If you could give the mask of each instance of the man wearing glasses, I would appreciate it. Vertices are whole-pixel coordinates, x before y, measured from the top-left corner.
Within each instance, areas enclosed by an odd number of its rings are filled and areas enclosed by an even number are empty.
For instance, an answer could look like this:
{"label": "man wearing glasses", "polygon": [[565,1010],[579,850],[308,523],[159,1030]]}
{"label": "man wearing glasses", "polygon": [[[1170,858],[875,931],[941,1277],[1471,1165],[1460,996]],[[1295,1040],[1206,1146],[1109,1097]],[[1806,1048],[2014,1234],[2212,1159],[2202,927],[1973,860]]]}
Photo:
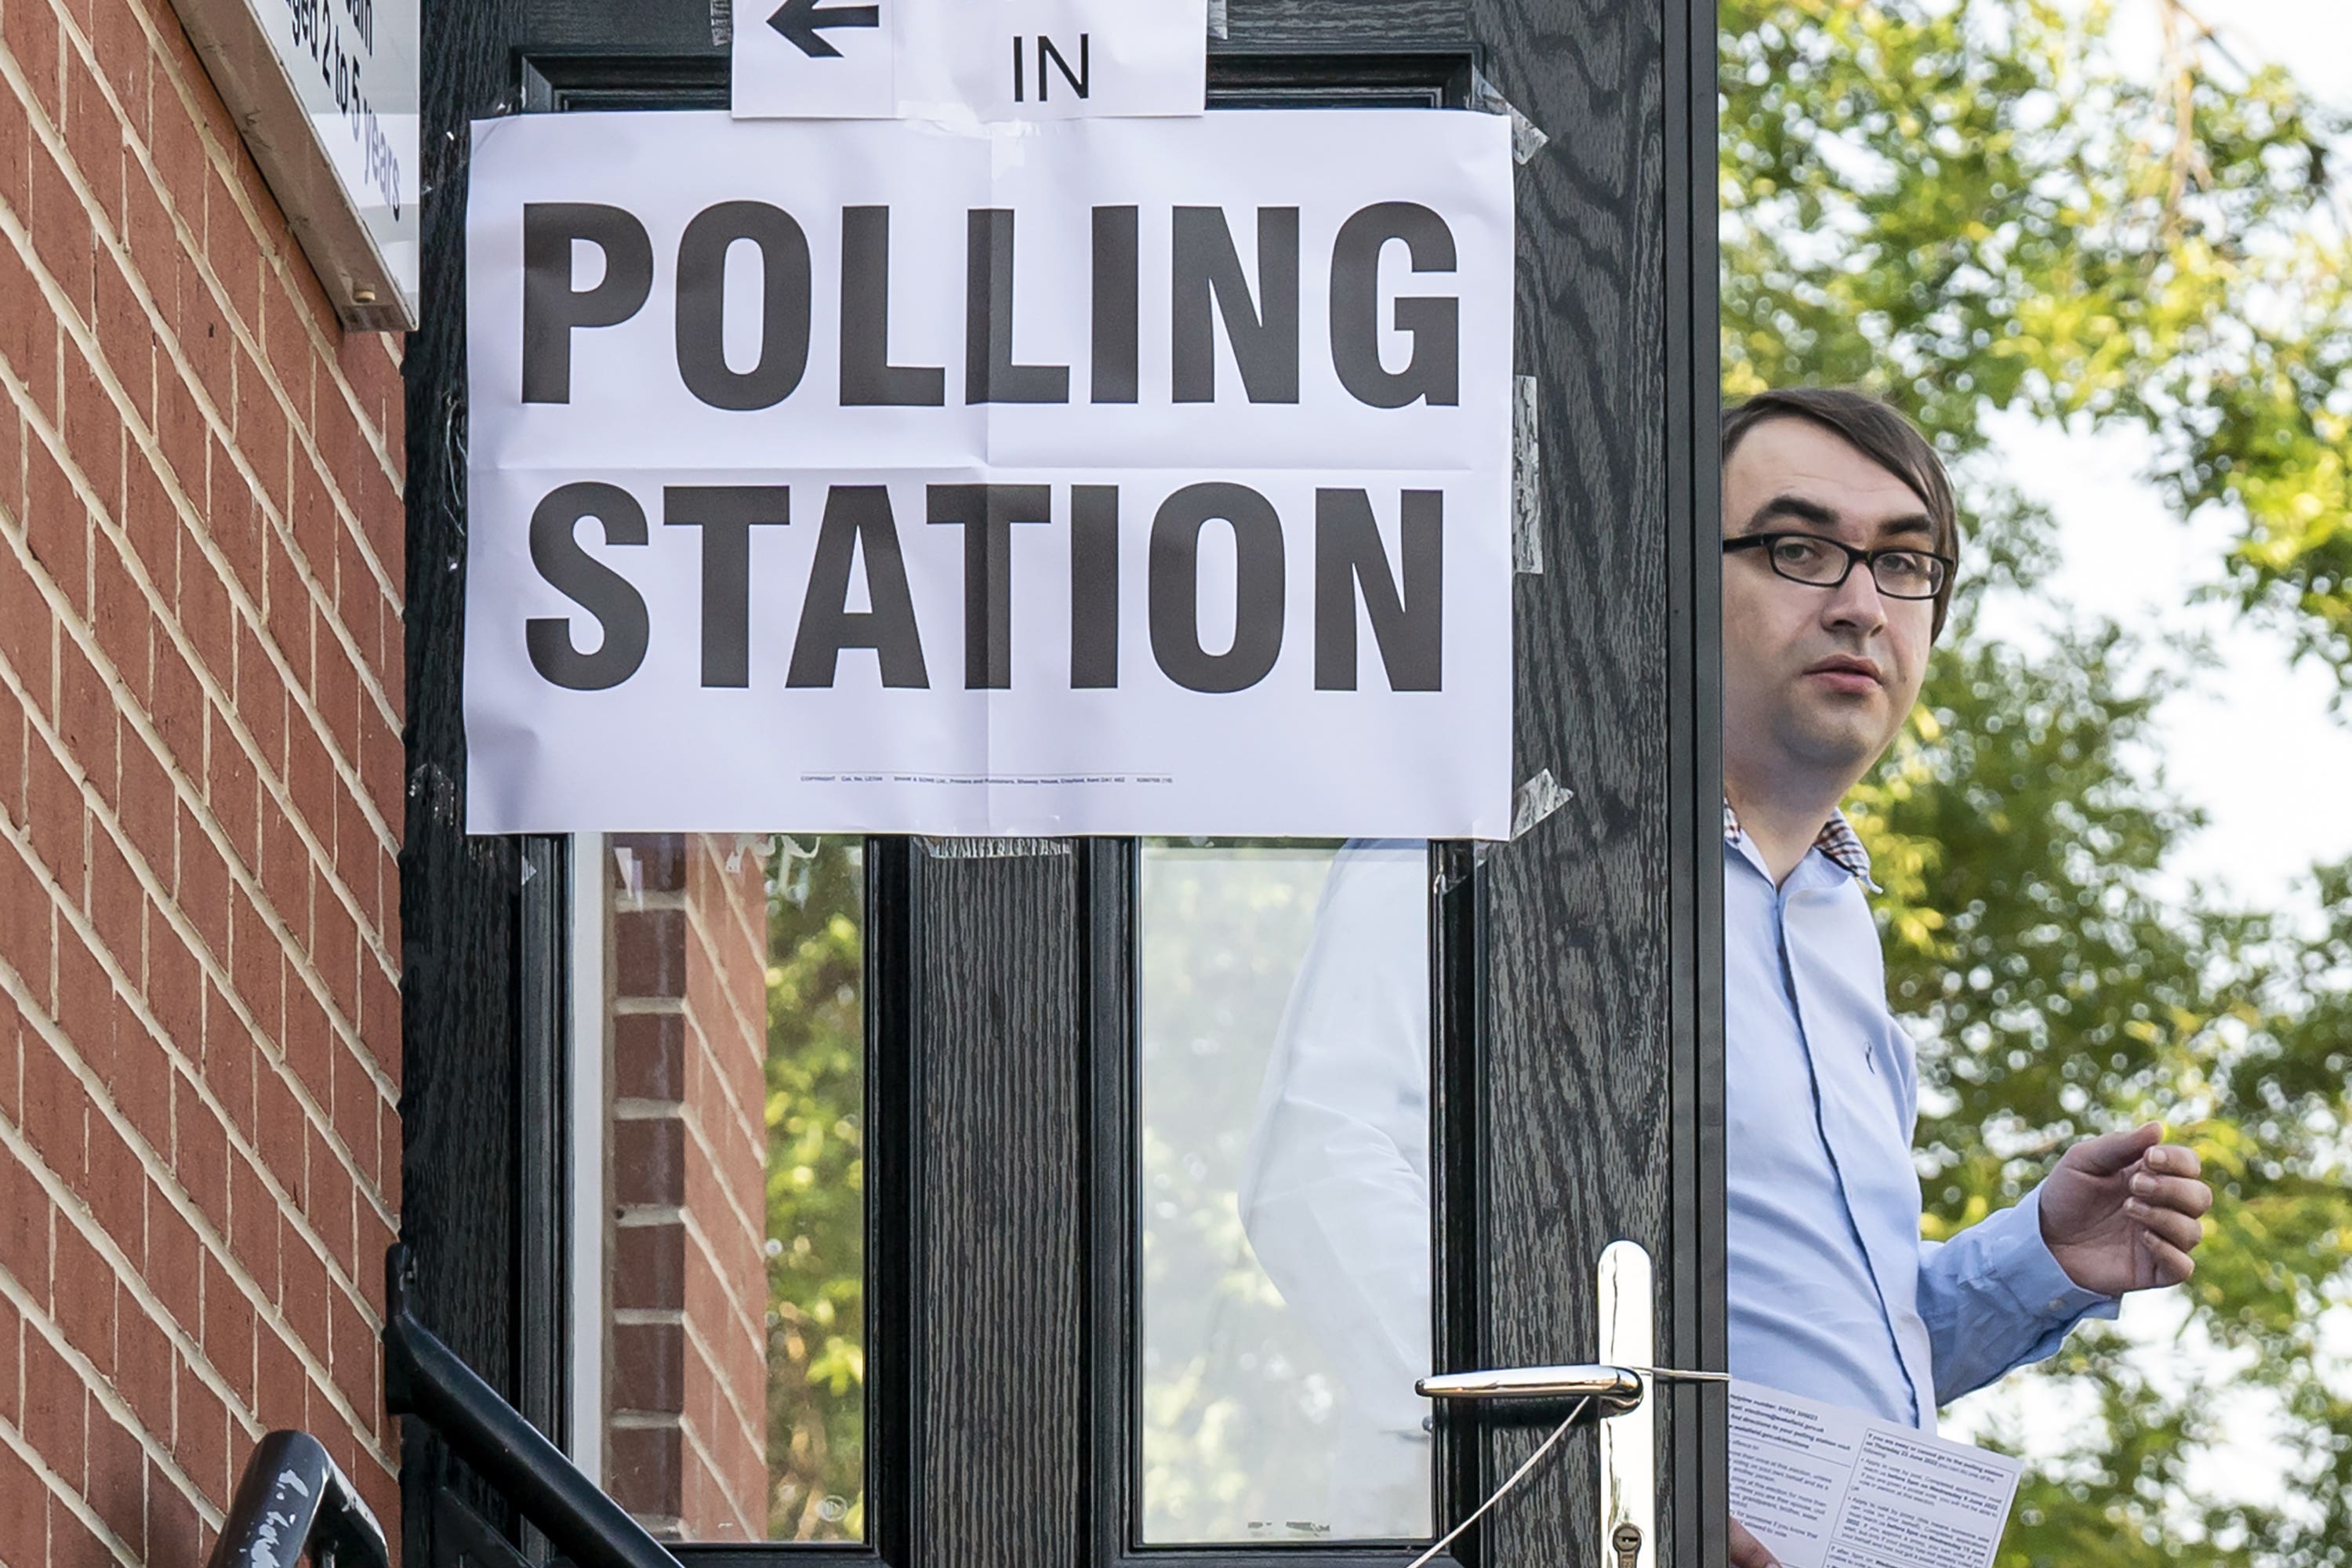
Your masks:
{"label": "man wearing glasses", "polygon": [[[1910,1147],[1917,1104],[1913,1047],[1888,1011],[1879,941],[1866,899],[1868,859],[1837,805],[1884,753],[1910,712],[1949,605],[1958,536],[1955,500],[1942,466],[1920,433],[1883,402],[1846,391],[1790,390],[1764,394],[1726,413],[1722,438],[1727,1238],[1730,1371],[1743,1378],[1931,1430],[1938,1405],[2053,1351],[2084,1316],[2113,1316],[2120,1294],[2184,1281],[2211,1196],[2192,1150],[2165,1142],[2160,1122],[2076,1142],[2027,1198],[1939,1244],[1920,1240],[1921,1193]],[[1748,1568],[1776,1560],[1735,1522],[1732,1563]]]}

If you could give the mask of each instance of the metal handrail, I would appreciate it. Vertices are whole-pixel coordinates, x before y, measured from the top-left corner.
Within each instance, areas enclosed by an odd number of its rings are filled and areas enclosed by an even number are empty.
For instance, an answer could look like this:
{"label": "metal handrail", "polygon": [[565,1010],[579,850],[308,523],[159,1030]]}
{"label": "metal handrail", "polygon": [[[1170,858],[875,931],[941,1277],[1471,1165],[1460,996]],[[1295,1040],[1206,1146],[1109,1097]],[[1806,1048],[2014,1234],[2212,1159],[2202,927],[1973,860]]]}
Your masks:
{"label": "metal handrail", "polygon": [[443,1440],[578,1568],[680,1568],[677,1559],[443,1342],[411,1316],[407,1302],[415,1268],[405,1247],[394,1246],[387,1255],[387,1310],[383,1335],[386,1408],[393,1415],[416,1416],[434,1427]]}
{"label": "metal handrail", "polygon": [[263,1436],[249,1457],[208,1563],[210,1568],[293,1568],[308,1554],[321,1568],[390,1568],[385,1537],[371,1510],[318,1439],[306,1432],[282,1429]]}

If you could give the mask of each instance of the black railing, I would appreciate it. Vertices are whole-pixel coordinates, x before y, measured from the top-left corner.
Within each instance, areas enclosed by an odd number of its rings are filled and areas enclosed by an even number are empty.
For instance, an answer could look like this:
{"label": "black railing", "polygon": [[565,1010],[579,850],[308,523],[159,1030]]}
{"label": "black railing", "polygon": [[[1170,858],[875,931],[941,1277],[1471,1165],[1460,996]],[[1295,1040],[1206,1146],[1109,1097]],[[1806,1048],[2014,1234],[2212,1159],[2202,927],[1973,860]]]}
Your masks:
{"label": "black railing", "polygon": [[320,1443],[305,1431],[272,1431],[261,1438],[249,1458],[208,1563],[212,1568],[293,1568],[307,1555],[321,1568],[389,1568],[385,1540],[377,1521]]}
{"label": "black railing", "polygon": [[407,1298],[414,1268],[404,1247],[394,1246],[387,1256],[387,1310],[383,1333],[386,1407],[391,1414],[420,1418],[577,1568],[680,1568],[679,1563],[616,1503],[576,1468],[570,1459],[408,1311]]}

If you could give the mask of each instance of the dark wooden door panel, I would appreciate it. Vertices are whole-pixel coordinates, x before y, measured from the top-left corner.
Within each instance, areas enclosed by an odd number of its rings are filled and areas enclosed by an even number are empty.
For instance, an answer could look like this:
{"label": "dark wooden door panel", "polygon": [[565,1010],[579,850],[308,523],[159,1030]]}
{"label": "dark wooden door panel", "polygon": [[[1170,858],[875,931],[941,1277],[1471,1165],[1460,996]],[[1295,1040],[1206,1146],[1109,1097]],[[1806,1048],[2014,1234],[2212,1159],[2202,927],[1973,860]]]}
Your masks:
{"label": "dark wooden door panel", "polygon": [[[1441,971],[1468,980],[1441,1012],[1450,1079],[1441,1190],[1443,1354],[1491,1364],[1587,1358],[1594,1346],[1593,1267],[1603,1244],[1631,1236],[1657,1259],[1667,1352],[1683,1363],[1721,1364],[1720,1045],[1713,813],[1717,795],[1714,512],[1713,14],[1693,0],[1233,0],[1211,67],[1217,101],[1462,103],[1480,73],[1549,138],[1521,171],[1517,363],[1540,409],[1542,571],[1517,581],[1517,775],[1549,769],[1576,798],[1512,845],[1442,852]],[[880,856],[874,993],[876,1277],[874,1549],[820,1556],[905,1568],[1105,1568],[1129,1550],[1122,1383],[1133,1311],[1119,1261],[1133,1240],[1118,1087],[1103,1071],[1131,1048],[1132,849],[1095,842],[1000,858],[939,857],[903,844]],[[410,812],[403,862],[407,1016],[404,1233],[419,1255],[421,1308],[471,1363],[550,1431],[563,1430],[562,861],[551,842],[466,839],[457,642],[464,582],[463,212],[467,121],[518,110],[723,104],[728,0],[425,0],[425,324],[408,349]],[[1578,1439],[1555,1476],[1507,1504],[1462,1562],[1584,1564],[1599,1557],[1591,1440]],[[1676,1391],[1660,1460],[1671,1498],[1660,1562],[1721,1561],[1721,1407]],[[1533,1425],[1462,1423],[1440,1510],[1457,1516],[1538,1438]],[[414,1436],[406,1475],[410,1552],[430,1563],[440,1479],[471,1485]],[[469,1489],[474,1510],[523,1542],[496,1499]],[[695,1556],[744,1563],[773,1554],[739,1547]]]}
{"label": "dark wooden door panel", "polygon": [[1076,1568],[1088,1480],[1082,1456],[1086,1386],[1082,1356],[1085,1251],[1077,858],[1070,853],[936,859],[917,852],[916,1070],[917,1435],[915,1527],[924,1560],[988,1568]]}
{"label": "dark wooden door panel", "polygon": [[[1484,1206],[1491,1365],[1585,1359],[1595,1345],[1594,1268],[1601,1247],[1622,1236],[1648,1247],[1661,1279],[1664,1340],[1686,1364],[1722,1364],[1720,1179],[1720,1008],[1711,1001],[1720,877],[1702,827],[1719,789],[1714,563],[1696,543],[1711,529],[1711,458],[1715,399],[1713,254],[1691,255],[1689,213],[1703,201],[1712,240],[1712,129],[1695,140],[1696,91],[1712,128],[1712,7],[1587,0],[1479,0],[1473,9],[1491,81],[1550,139],[1519,177],[1518,368],[1536,380],[1541,438],[1542,574],[1520,577],[1516,607],[1517,777],[1548,768],[1577,798],[1524,837],[1488,857],[1487,1190]],[[1659,1471],[1675,1506],[1662,1513],[1661,1563],[1720,1562],[1723,1513],[1720,1411],[1680,1393],[1672,1400]],[[1582,1475],[1535,1489],[1496,1516],[1496,1563],[1590,1562],[1598,1556],[1597,1489]],[[1500,1438],[1495,1463],[1514,1463],[1541,1435],[1532,1429]]]}

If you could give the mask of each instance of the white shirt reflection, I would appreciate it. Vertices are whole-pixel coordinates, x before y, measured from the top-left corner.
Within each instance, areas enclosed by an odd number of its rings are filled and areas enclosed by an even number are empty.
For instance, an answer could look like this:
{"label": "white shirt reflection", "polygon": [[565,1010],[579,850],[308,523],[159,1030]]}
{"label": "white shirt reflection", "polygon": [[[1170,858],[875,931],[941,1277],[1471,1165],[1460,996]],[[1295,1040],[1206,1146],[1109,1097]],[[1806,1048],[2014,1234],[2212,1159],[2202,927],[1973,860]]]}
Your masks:
{"label": "white shirt reflection", "polygon": [[1429,1533],[1432,1488],[1427,1404],[1412,1387],[1431,1367],[1429,866],[1425,844],[1418,841],[1352,841],[1336,856],[1265,1076],[1238,1200],[1245,1232],[1262,1267],[1339,1373],[1349,1397],[1331,1469],[1330,1539],[1415,1539]]}

